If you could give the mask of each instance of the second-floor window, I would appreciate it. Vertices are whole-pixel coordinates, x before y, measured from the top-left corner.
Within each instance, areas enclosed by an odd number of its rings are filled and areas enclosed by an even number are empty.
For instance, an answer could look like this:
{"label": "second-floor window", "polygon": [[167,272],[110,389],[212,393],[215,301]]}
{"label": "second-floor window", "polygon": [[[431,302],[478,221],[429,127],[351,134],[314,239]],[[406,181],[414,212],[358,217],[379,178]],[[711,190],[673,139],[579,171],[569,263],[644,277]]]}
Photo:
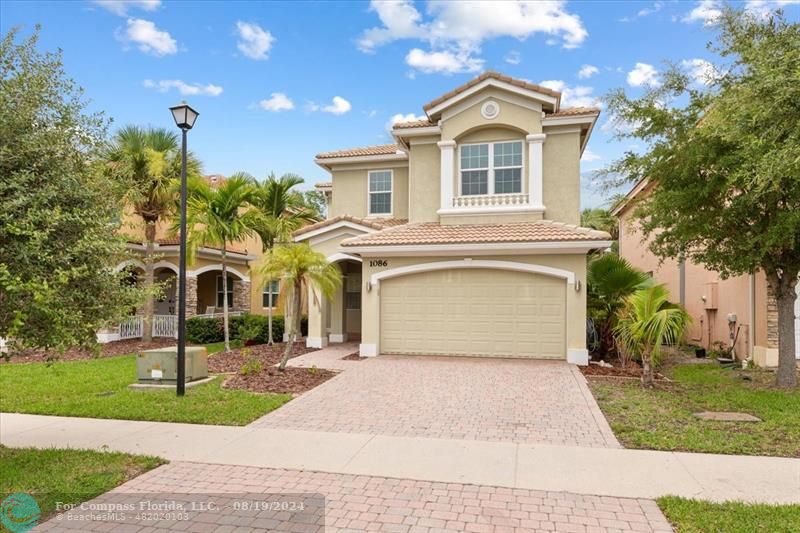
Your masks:
{"label": "second-floor window", "polygon": [[460,195],[510,194],[522,192],[522,141],[517,141],[460,145]]}
{"label": "second-floor window", "polygon": [[391,170],[381,170],[379,171],[370,171],[368,175],[369,186],[368,211],[369,215],[390,215],[392,211],[392,184],[393,178]]}

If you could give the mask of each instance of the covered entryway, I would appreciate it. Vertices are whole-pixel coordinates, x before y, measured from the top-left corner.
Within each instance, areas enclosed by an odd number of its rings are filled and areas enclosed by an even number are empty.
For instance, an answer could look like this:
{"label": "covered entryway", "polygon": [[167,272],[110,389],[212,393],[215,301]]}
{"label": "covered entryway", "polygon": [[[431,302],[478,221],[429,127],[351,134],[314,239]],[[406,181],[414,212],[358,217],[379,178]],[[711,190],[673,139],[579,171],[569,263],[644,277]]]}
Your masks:
{"label": "covered entryway", "polygon": [[507,357],[565,359],[566,316],[565,279],[534,273],[492,269],[448,269],[411,274],[384,280],[380,288],[380,312],[381,352],[387,354],[413,354]]}

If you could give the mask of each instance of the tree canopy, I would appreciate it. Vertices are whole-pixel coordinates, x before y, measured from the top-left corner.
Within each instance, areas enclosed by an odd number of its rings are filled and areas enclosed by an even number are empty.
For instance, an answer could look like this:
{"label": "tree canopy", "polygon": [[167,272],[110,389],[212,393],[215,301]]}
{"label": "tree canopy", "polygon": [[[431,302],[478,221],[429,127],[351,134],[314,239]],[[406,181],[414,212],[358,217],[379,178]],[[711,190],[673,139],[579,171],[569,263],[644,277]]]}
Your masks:
{"label": "tree canopy", "polygon": [[19,41],[17,30],[11,30],[0,42],[0,212],[0,337],[10,338],[12,348],[40,348],[54,352],[72,346],[92,343],[99,328],[125,313],[134,302],[137,291],[121,282],[122,273],[116,273],[111,269],[124,255],[125,243],[117,234],[123,186],[100,171],[95,163],[106,134],[107,121],[101,115],[87,113],[82,91],[63,71],[60,53],[37,52],[38,28],[31,37]]}
{"label": "tree canopy", "polygon": [[800,51],[800,25],[788,22],[780,11],[766,18],[726,8],[716,23],[717,38],[708,48],[720,56],[720,61],[706,69],[706,79],[697,80],[673,64],[658,85],[639,98],[629,98],[621,88],[607,96],[608,109],[619,125],[618,137],[638,139],[648,144],[645,152],[629,152],[604,171],[607,176],[629,182],[646,179],[654,188],[634,211],[646,236],[651,237],[651,248],[659,257],[685,257],[720,273],[723,278],[763,270],[779,305],[779,385],[795,385],[793,304],[800,262]]}

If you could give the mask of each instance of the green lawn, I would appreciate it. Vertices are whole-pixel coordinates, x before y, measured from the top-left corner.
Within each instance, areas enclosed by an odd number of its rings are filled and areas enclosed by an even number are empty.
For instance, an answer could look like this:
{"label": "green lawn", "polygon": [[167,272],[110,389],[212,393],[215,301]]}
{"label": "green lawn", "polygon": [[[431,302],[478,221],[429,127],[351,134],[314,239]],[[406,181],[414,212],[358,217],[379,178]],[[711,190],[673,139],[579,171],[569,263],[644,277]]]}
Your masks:
{"label": "green lawn", "polygon": [[195,423],[225,425],[244,425],[290,401],[290,395],[255,394],[248,392],[221,388],[222,379],[218,378],[211,383],[187,389],[185,397],[177,399],[174,390],[144,391],[129,390],[127,386],[136,381],[135,355],[60,363],[49,366],[43,363],[0,365],[0,411],[9,412],[84,417]]}
{"label": "green lawn", "polygon": [[10,448],[0,445],[0,499],[14,492],[26,493],[34,497],[41,510],[43,519],[54,513],[56,502],[75,504],[89,500],[165,462],[154,457],[85,450]]}
{"label": "green lawn", "polygon": [[720,504],[674,497],[664,497],[657,500],[659,505],[678,533],[712,533],[716,532],[733,533],[795,533],[800,531],[800,505],[784,505],[778,506],[758,504],[748,504],[737,502],[728,502]]}
{"label": "green lawn", "polygon": [[[643,390],[637,381],[589,379],[590,386],[614,432],[625,447],[712,453],[800,457],[800,391],[787,391],[773,388],[774,373],[756,370],[723,369],[714,364],[684,364],[664,369],[665,373],[674,383],[660,383],[655,390]],[[746,412],[762,419],[760,423],[703,421],[694,417],[693,413],[706,410]]]}

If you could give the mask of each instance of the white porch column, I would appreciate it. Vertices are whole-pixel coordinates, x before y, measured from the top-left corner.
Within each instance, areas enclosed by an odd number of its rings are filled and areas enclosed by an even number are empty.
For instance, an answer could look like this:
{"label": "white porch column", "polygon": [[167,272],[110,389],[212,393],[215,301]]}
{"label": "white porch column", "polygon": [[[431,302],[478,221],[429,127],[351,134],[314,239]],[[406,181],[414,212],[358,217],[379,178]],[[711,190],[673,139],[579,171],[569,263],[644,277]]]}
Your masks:
{"label": "white porch column", "polygon": [[324,296],[318,294],[314,295],[314,288],[310,286],[307,288],[308,298],[308,334],[306,340],[306,346],[313,348],[322,348],[328,345],[327,324],[327,313],[328,303]]}
{"label": "white porch column", "polygon": [[529,201],[532,208],[544,209],[543,200],[543,146],[546,136],[545,134],[530,134],[525,137],[528,143],[528,181]]}
{"label": "white porch column", "polygon": [[455,140],[444,140],[437,143],[441,151],[440,175],[441,185],[441,208],[444,209],[452,208],[453,204],[454,174],[454,149],[456,145]]}

